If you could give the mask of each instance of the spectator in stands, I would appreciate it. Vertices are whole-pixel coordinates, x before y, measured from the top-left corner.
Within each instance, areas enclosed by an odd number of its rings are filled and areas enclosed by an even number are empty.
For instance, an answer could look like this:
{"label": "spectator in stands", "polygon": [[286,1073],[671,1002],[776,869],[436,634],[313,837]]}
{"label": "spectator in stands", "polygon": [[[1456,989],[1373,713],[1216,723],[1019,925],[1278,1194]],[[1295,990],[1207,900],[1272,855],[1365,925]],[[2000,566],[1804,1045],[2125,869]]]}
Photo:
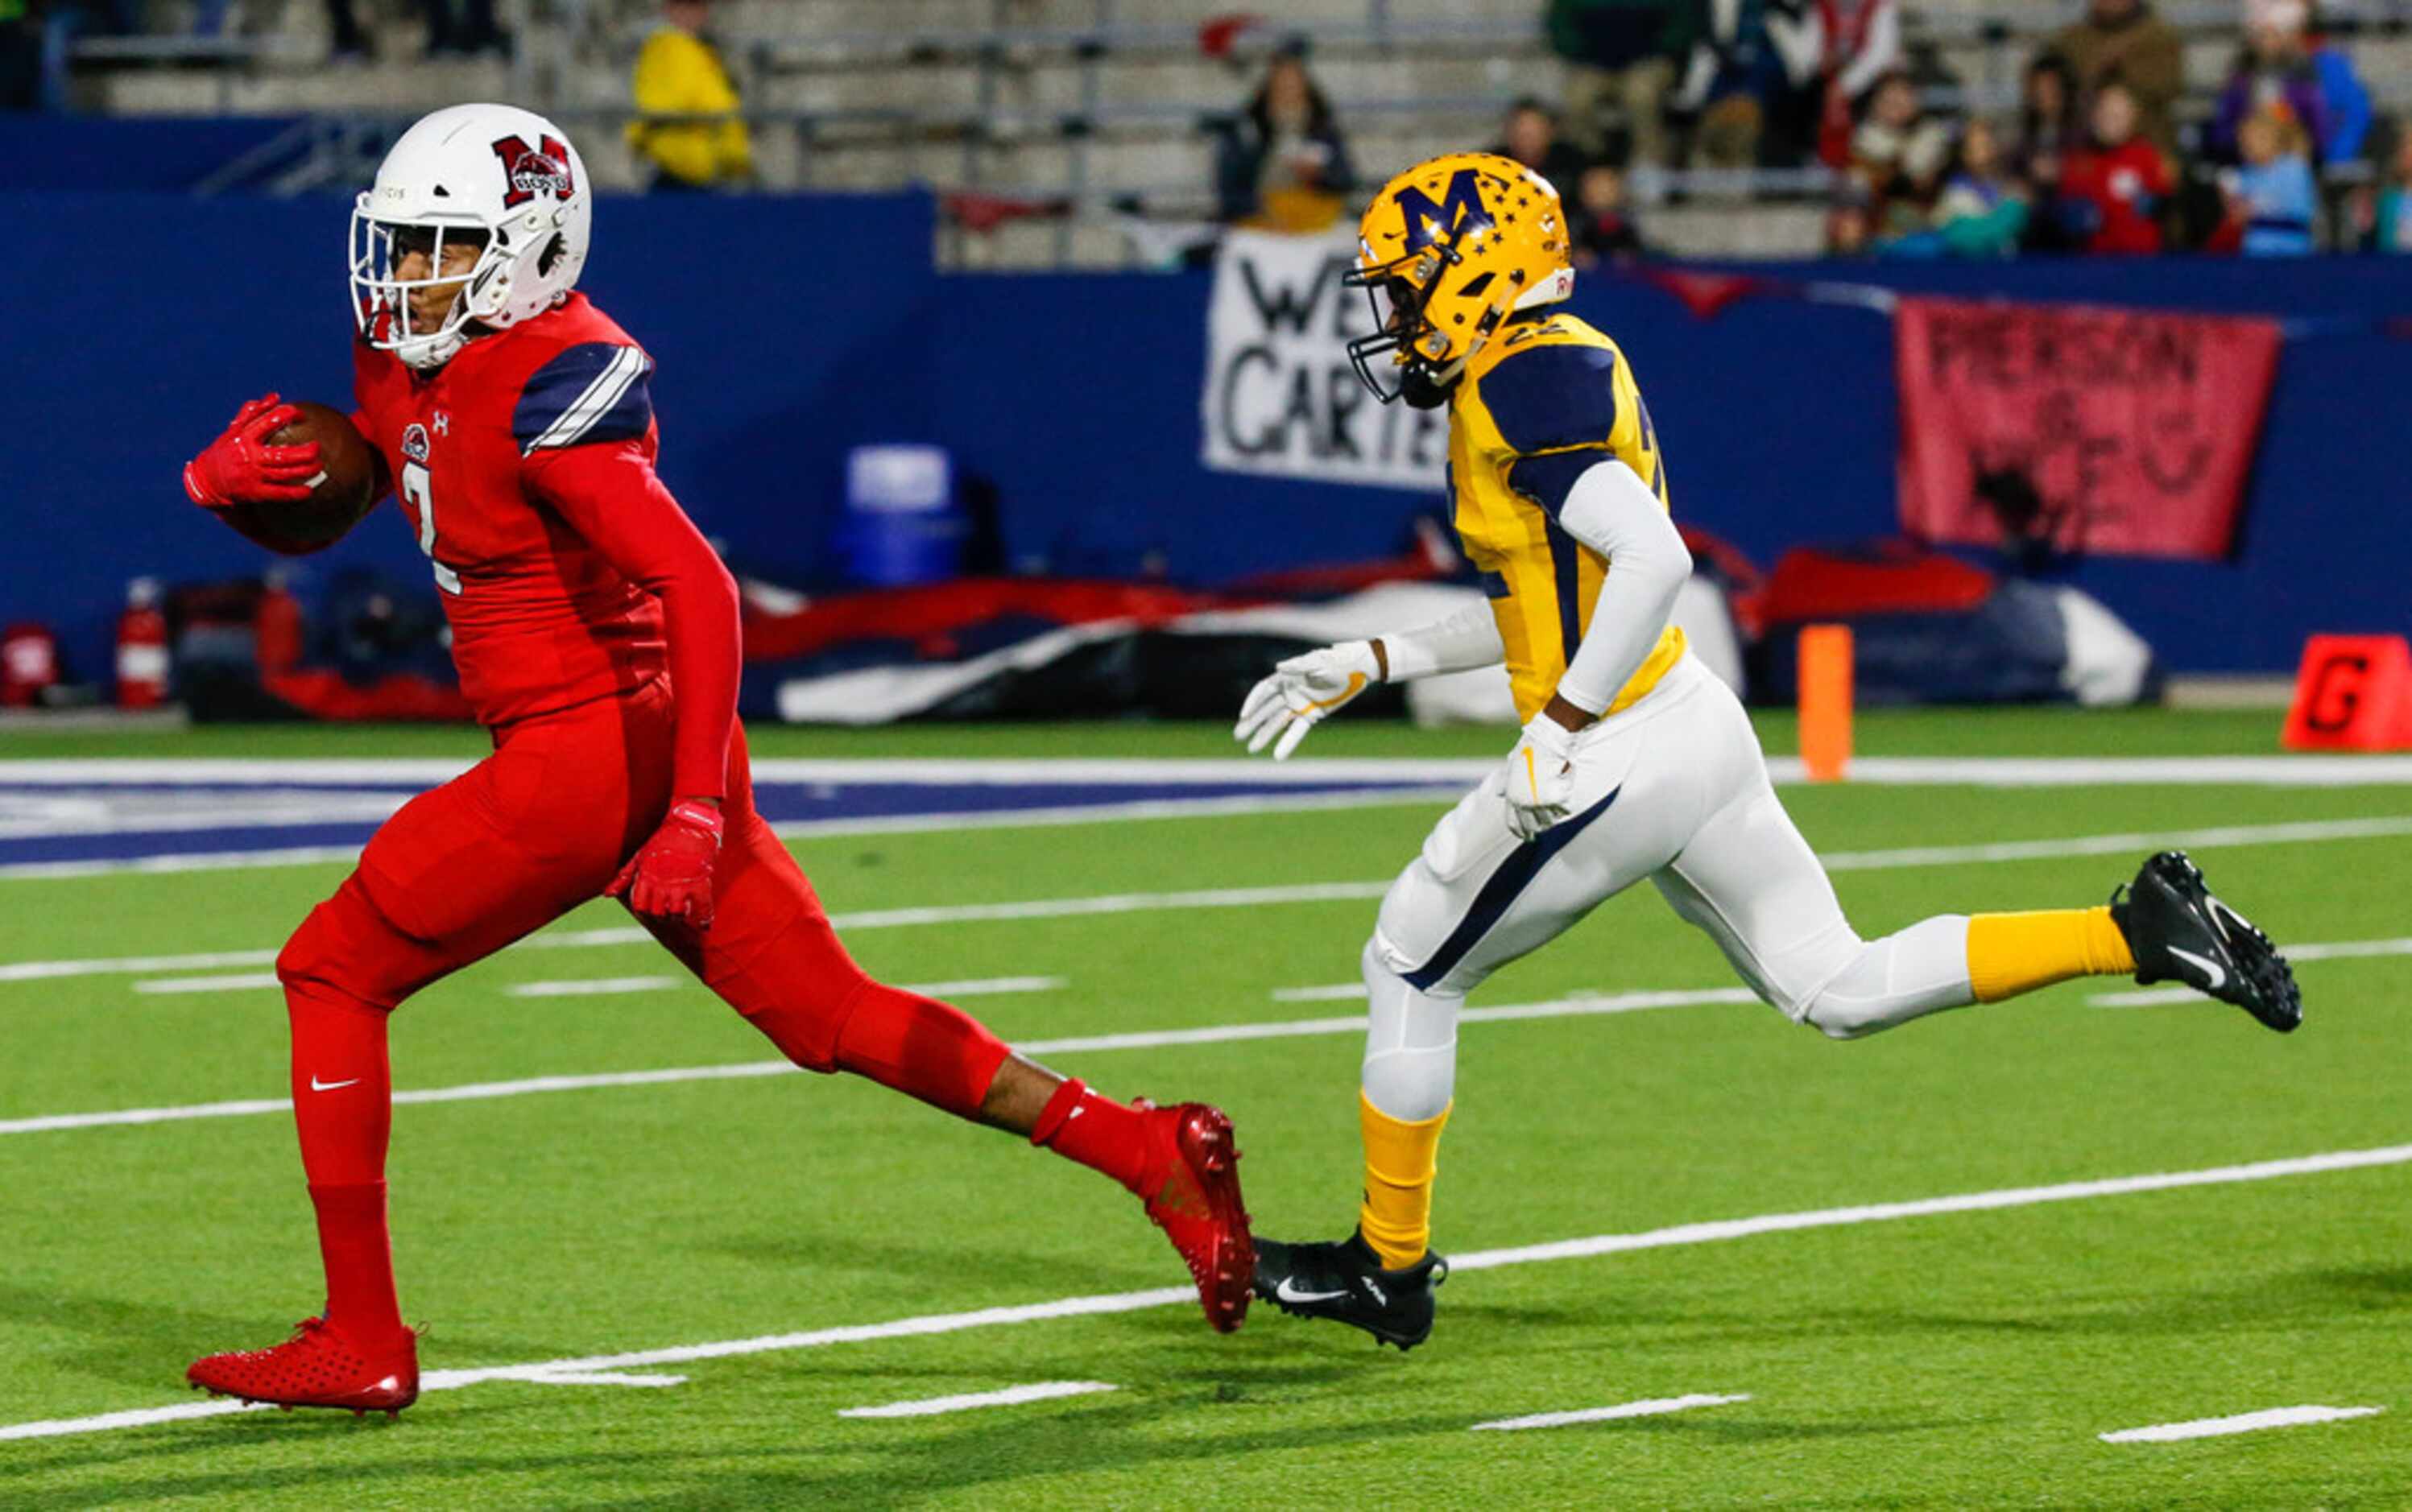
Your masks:
{"label": "spectator in stands", "polygon": [[2184,87],[2183,44],[2175,29],[2156,16],[2146,0],[2090,0],[2086,19],[2065,29],[2054,38],[2051,51],[2068,61],[2081,95],[2092,95],[2114,81],[2126,88],[2143,137],[2165,153],[2176,146],[2171,107]]}
{"label": "spectator in stands", "polygon": [[2273,106],[2285,105],[2306,130],[2314,154],[2325,156],[2332,135],[2320,68],[2311,55],[2306,32],[2308,10],[2302,0],[2248,0],[2245,40],[2220,97],[2206,140],[2210,152],[2223,162],[2241,161],[2240,127],[2246,119]]}
{"label": "spectator in stands", "polygon": [[1577,197],[1568,206],[1572,257],[1579,269],[1589,271],[1603,261],[1626,261],[1652,255],[1628,210],[1624,171],[1614,163],[1594,162],[1579,176]]}
{"label": "spectator in stands", "polygon": [[1900,0],[1822,0],[1818,9],[1822,61],[1822,113],[1817,131],[1819,159],[1835,168],[1848,163],[1855,121],[1882,79],[1904,64]]}
{"label": "spectator in stands", "polygon": [[1974,258],[1997,258],[2014,256],[2022,244],[2031,210],[2025,186],[2013,175],[2000,134],[1991,122],[1972,119],[1962,133],[1952,170],[1934,211],[1932,233],[1941,255]]}
{"label": "spectator in stands", "polygon": [[1854,258],[1871,256],[1875,249],[1875,221],[1873,198],[1865,185],[1846,177],[1831,204],[1825,228],[1826,256],[1836,258]]}
{"label": "spectator in stands", "polygon": [[472,56],[488,51],[507,52],[508,37],[495,23],[494,0],[423,0],[427,14],[428,31],[427,54],[432,57],[450,54]]}
{"label": "spectator in stands", "polygon": [[1515,101],[1505,117],[1502,140],[1491,151],[1525,165],[1563,192],[1575,185],[1585,166],[1586,155],[1570,143],[1558,139],[1556,119],[1539,100],[1529,96]]}
{"label": "spectator in stands", "polygon": [[2315,251],[2314,226],[2318,205],[2317,187],[2312,166],[2309,136],[2301,123],[2283,103],[2267,106],[2245,119],[2237,131],[2243,165],[2228,186],[2229,220],[2239,228],[2238,248],[2247,257],[2306,256]]}
{"label": "spectator in stands", "polygon": [[1296,233],[1326,230],[1339,220],[1355,180],[1343,136],[1328,99],[1306,68],[1302,44],[1293,44],[1271,61],[1264,80],[1241,115],[1224,125],[1215,167],[1221,216],[1228,223]]}
{"label": "spectator in stands", "polygon": [[711,13],[708,0],[664,0],[660,24],[645,41],[636,63],[633,83],[634,104],[642,116],[628,125],[627,139],[639,160],[653,166],[654,191],[701,191],[750,180],[754,171],[749,133],[740,113],[741,98],[716,47],[706,32]]}
{"label": "spectator in stands", "polygon": [[2016,153],[2022,168],[2039,154],[2060,157],[2079,142],[2079,98],[2073,70],[2066,59],[2049,51],[2037,56],[2028,66],[2022,78],[2021,120]]}
{"label": "spectator in stands", "polygon": [[[1656,167],[1672,165],[1666,114],[1668,97],[1698,33],[1698,0],[1549,0],[1545,23],[1551,47],[1566,63],[1566,125],[1574,144],[1587,154]],[[1621,132],[1611,132],[1605,118],[1612,111],[1620,118]]]}
{"label": "spectator in stands", "polygon": [[2081,146],[2073,72],[2058,54],[2045,52],[2031,62],[2024,77],[2020,135],[2012,166],[2015,180],[2029,208],[2020,249],[2022,253],[2059,254],[2082,252],[2094,230],[2094,213],[2092,203],[2069,199],[2061,190],[2069,155]]}
{"label": "spectator in stands", "polygon": [[1697,41],[1674,102],[1679,110],[1698,118],[1692,145],[1697,162],[1712,168],[1744,169],[1766,163],[1798,162],[1809,145],[1799,124],[1813,114],[1818,94],[1823,35],[1817,0],[1698,0],[1706,7],[1707,23]]}
{"label": "spectator in stands", "polygon": [[2362,241],[2369,250],[2390,254],[2412,253],[2412,130],[2397,125],[2375,195],[2366,195],[2357,201],[2356,213]]}
{"label": "spectator in stands", "polygon": [[2091,113],[2092,130],[2087,145],[2068,157],[2061,183],[2062,196],[2078,208],[2090,207],[2090,231],[2084,249],[2096,254],[2154,254],[2163,249],[2163,235],[2158,216],[2174,185],[2167,161],[2157,148],[2140,134],[2141,111],[2130,89],[2114,80],[2097,89]]}
{"label": "spectator in stands", "polygon": [[1905,69],[1894,69],[1874,87],[1864,117],[1852,136],[1849,172],[1866,185],[1871,195],[1875,234],[1883,240],[1924,231],[1951,153],[1951,139],[1947,125],[1924,112],[1916,85]]}
{"label": "spectator in stands", "polygon": [[2319,35],[2317,11],[2314,8],[2307,16],[2306,45],[2318,74],[2323,103],[2328,119],[2329,136],[2325,150],[2326,162],[2358,161],[2364,155],[2374,117],[2371,96],[2347,51]]}
{"label": "spectator in stands", "polygon": [[374,57],[375,49],[369,36],[360,25],[352,0],[325,0],[331,37],[331,62],[341,64],[365,63]]}

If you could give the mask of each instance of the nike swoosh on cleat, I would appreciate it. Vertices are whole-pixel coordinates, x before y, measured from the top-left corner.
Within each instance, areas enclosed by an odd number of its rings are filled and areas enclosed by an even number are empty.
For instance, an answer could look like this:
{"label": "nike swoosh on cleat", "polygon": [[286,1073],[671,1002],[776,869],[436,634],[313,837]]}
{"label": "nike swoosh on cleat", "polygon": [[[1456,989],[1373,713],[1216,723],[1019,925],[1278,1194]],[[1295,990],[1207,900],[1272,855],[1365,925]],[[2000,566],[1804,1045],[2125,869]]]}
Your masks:
{"label": "nike swoosh on cleat", "polygon": [[2219,963],[2184,948],[2172,946],[2168,947],[2169,954],[2200,969],[2209,978],[2206,991],[2216,992],[2227,983],[2227,972]]}
{"label": "nike swoosh on cleat", "polygon": [[1296,1304],[1310,1303],[1344,1298],[1349,1294],[1345,1288],[1337,1291],[1311,1292],[1298,1289],[1293,1280],[1286,1278],[1275,1288],[1276,1300]]}
{"label": "nike swoosh on cleat", "polygon": [[357,1084],[360,1079],[356,1078],[339,1081],[322,1082],[314,1074],[310,1084],[312,1092],[316,1093],[336,1090]]}

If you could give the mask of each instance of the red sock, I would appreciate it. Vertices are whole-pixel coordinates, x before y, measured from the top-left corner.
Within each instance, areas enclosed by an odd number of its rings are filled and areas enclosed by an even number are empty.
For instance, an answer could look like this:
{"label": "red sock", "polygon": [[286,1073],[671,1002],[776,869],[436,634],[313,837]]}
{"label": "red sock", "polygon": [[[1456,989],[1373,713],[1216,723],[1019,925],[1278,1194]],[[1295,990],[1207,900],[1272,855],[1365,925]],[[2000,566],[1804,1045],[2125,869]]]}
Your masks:
{"label": "red sock", "polygon": [[871,981],[858,994],[839,1034],[835,1061],[840,1069],[858,1074],[966,1119],[977,1117],[999,1067],[1010,1052],[1006,1045],[978,1021],[948,1004]]}
{"label": "red sock", "polygon": [[387,1050],[387,1014],[312,980],[287,984],[288,1017],[292,1030],[291,1086],[302,1159],[317,1219],[327,1285],[328,1318],[351,1337],[372,1345],[402,1330],[391,1265],[384,1174],[390,1123],[390,1076]]}
{"label": "red sock", "polygon": [[321,1253],[327,1282],[327,1317],[348,1336],[372,1347],[403,1331],[391,1263],[384,1182],[341,1186],[312,1185],[309,1190],[316,1213]]}
{"label": "red sock", "polygon": [[1032,1144],[1045,1147],[1112,1179],[1137,1195],[1148,1196],[1144,1189],[1153,1171],[1144,1117],[1140,1109],[1091,1092],[1079,1078],[1061,1082],[1041,1113],[1030,1136]]}

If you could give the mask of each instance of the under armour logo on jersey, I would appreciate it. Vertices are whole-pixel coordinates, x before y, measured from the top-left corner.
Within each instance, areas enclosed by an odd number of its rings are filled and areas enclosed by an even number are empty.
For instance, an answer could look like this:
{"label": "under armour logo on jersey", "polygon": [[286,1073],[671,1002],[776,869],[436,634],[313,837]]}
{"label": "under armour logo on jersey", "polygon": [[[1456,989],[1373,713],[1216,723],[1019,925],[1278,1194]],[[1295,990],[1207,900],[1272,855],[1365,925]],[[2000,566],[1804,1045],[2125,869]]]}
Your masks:
{"label": "under armour logo on jersey", "polygon": [[402,442],[402,451],[407,460],[423,463],[428,461],[432,449],[427,428],[414,421],[404,431]]}
{"label": "under armour logo on jersey", "polygon": [[515,208],[534,198],[539,193],[551,194],[558,200],[567,200],[575,191],[566,144],[550,134],[540,136],[538,147],[532,149],[516,134],[496,139],[490,145],[502,165],[509,186],[502,200],[505,208]]}
{"label": "under armour logo on jersey", "polygon": [[433,418],[433,430],[436,435],[449,435],[450,419],[449,412],[439,411],[434,412]]}

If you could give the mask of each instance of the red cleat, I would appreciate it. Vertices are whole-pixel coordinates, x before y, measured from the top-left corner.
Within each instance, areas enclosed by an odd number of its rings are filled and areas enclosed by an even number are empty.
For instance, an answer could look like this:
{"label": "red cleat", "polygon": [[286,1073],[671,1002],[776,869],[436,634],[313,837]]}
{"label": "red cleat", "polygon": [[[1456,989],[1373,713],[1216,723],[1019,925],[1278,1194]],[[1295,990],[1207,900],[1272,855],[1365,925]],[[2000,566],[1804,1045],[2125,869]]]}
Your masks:
{"label": "red cleat", "polygon": [[268,1349],[211,1355],[189,1366],[186,1378],[194,1387],[256,1403],[271,1403],[288,1410],[300,1406],[349,1409],[357,1416],[382,1410],[391,1417],[415,1402],[419,1391],[415,1332],[405,1329],[399,1341],[372,1351],[361,1347],[322,1317],[303,1319],[289,1341]]}
{"label": "red cleat", "polygon": [[1148,1215],[1166,1234],[1185,1261],[1197,1285],[1207,1321],[1219,1332],[1231,1332],[1242,1327],[1252,1296],[1255,1251],[1237,1172],[1238,1153],[1229,1119],[1216,1108],[1196,1102],[1157,1108],[1141,1103],[1155,1158],[1144,1190],[1155,1193],[1145,1200]]}

